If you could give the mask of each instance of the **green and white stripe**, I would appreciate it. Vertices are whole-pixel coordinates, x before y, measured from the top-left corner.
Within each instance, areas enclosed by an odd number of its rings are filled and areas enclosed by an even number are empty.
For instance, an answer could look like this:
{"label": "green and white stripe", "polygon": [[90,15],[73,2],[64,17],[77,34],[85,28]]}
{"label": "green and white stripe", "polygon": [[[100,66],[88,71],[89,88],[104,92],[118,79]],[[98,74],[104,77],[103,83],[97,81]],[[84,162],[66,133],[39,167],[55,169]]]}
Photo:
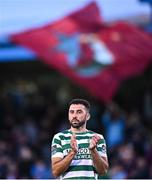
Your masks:
{"label": "green and white stripe", "polygon": [[[78,152],[75,156],[71,163],[70,167],[67,170],[62,176],[61,179],[96,179],[97,175],[93,163],[89,149],[89,142],[93,135],[97,134],[98,133],[95,133],[91,131],[86,131],[88,132],[79,133],[75,133],[78,146]],[[63,158],[68,154],[71,149],[70,143],[71,139],[72,132],[70,130],[66,130],[64,131],[59,133],[54,136],[52,143],[52,148],[54,149],[52,154],[52,158],[55,157],[59,157]],[[97,147],[97,149],[100,155],[104,157],[107,157],[106,151],[105,147],[106,147],[105,141],[102,135],[100,134],[98,134],[101,137],[101,139],[98,144]],[[104,146],[104,150],[103,148]]]}

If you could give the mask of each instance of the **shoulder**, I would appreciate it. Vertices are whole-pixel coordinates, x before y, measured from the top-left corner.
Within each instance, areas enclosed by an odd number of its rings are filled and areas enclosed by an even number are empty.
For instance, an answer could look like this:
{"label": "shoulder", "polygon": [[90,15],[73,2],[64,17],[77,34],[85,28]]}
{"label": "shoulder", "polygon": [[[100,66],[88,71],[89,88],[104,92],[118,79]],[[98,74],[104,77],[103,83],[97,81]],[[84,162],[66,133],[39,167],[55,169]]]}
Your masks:
{"label": "shoulder", "polygon": [[53,138],[61,139],[62,141],[62,137],[64,137],[71,134],[69,131],[70,130],[65,130],[61,132],[60,132],[56,134],[55,134]]}
{"label": "shoulder", "polygon": [[91,135],[92,133],[92,137],[93,135],[97,135],[102,139],[104,139],[104,136],[103,135],[90,130],[88,131]]}

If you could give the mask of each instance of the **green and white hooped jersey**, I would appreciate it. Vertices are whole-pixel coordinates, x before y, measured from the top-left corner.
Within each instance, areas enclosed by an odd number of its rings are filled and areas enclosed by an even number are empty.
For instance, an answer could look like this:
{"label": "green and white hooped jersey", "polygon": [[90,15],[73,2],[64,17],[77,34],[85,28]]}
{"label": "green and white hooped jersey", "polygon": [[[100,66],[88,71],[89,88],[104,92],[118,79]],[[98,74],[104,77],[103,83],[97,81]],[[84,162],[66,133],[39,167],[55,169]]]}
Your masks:
{"label": "green and white hooped jersey", "polygon": [[[100,136],[101,138],[97,145],[97,150],[102,157],[107,157],[106,148],[106,144],[104,139],[102,135],[91,131],[86,131],[88,132],[79,133],[75,133],[78,146],[78,151],[71,163],[71,164],[64,174],[59,178],[62,179],[97,179],[97,173],[94,167],[93,163],[89,149],[89,143],[92,136],[96,134]],[[66,130],[64,131],[59,133],[54,136],[52,143],[52,157],[58,157],[63,158],[68,154],[71,149],[70,143],[71,139],[72,132],[70,130]]]}

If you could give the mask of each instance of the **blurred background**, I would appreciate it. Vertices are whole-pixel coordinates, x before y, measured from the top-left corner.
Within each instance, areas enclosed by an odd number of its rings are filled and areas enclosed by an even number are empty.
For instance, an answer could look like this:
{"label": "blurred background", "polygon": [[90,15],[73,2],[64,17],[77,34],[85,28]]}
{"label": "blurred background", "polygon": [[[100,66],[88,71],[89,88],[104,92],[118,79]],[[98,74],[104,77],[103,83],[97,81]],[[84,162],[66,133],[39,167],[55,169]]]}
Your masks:
{"label": "blurred background", "polygon": [[[152,178],[152,96],[152,62],[151,45],[152,37],[151,0],[110,0],[103,1],[99,0],[94,1],[98,7],[103,26],[121,21],[129,24],[140,29],[144,35],[139,33],[135,40],[139,43],[141,43],[140,50],[142,58],[140,64],[147,62],[147,64],[138,71],[134,68],[135,73],[132,73],[119,82],[119,85],[107,99],[105,91],[100,98],[100,93],[92,91],[90,86],[85,87],[80,83],[78,83],[76,78],[71,79],[68,74],[64,73],[62,67],[58,68],[52,64],[45,62],[46,58],[24,41],[22,42],[23,36],[22,32],[25,32],[31,28],[35,30],[40,27],[53,23],[86,6],[93,1],[85,0],[58,0],[54,1],[44,0],[0,0],[0,178],[13,179],[26,179],[30,178],[39,179],[53,179],[50,164],[50,151],[51,141],[54,134],[69,127],[67,116],[68,102],[73,98],[84,98],[91,102],[91,118],[88,123],[88,129],[103,134],[107,143],[107,149],[110,167],[107,175],[100,178],[115,179],[145,179]],[[108,84],[104,87],[103,81],[97,83],[99,89],[112,89],[112,84]],[[137,51],[133,51],[133,60],[131,55],[132,49],[127,50],[129,58],[128,59],[132,61],[136,58]],[[12,40],[12,35],[20,35],[21,32],[22,36],[21,40]],[[126,56],[121,48],[122,56]],[[140,41],[141,36],[145,37]],[[31,42],[35,41],[32,38]],[[50,62],[53,61],[50,57]],[[123,68],[124,72],[127,69]],[[129,60],[130,65],[133,66]],[[83,76],[82,79],[87,78]]]}

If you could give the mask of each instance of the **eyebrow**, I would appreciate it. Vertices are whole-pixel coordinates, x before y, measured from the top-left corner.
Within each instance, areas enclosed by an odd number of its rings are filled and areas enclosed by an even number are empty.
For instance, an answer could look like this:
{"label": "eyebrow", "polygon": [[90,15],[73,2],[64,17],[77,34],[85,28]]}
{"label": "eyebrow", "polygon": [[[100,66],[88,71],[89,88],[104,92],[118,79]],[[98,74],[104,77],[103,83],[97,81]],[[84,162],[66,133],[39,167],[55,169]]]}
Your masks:
{"label": "eyebrow", "polygon": [[82,109],[72,110],[74,109],[69,109],[69,111],[82,111]]}

